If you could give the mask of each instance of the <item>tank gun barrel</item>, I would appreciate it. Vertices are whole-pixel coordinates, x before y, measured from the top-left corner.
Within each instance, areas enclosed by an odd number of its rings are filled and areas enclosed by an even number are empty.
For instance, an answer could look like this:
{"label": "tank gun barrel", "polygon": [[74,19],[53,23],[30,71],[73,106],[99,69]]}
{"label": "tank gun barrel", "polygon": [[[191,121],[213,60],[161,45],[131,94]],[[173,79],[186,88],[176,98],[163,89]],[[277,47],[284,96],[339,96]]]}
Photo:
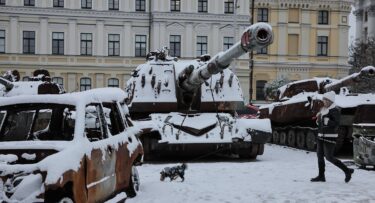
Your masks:
{"label": "tank gun barrel", "polygon": [[4,85],[5,86],[5,90],[8,91],[10,91],[13,87],[14,86],[11,81],[8,80],[4,78],[0,77],[0,84]]}
{"label": "tank gun barrel", "polygon": [[256,23],[245,30],[241,37],[241,40],[224,52],[220,52],[211,59],[204,65],[200,67],[193,70],[191,66],[186,67],[186,69],[181,73],[185,76],[179,76],[179,81],[180,87],[186,91],[190,92],[200,87],[202,83],[213,75],[218,73],[227,68],[234,59],[250,51],[255,49],[259,49],[265,47],[269,45],[273,42],[273,37],[272,28],[269,24],[263,23]]}
{"label": "tank gun barrel", "polygon": [[366,79],[374,78],[375,76],[375,68],[372,66],[368,66],[366,67],[361,69],[361,71],[357,73],[352,74],[337,81],[330,84],[327,84],[324,88],[324,92],[335,91],[335,92],[339,91],[341,87],[349,86],[352,85],[356,83],[362,82]]}

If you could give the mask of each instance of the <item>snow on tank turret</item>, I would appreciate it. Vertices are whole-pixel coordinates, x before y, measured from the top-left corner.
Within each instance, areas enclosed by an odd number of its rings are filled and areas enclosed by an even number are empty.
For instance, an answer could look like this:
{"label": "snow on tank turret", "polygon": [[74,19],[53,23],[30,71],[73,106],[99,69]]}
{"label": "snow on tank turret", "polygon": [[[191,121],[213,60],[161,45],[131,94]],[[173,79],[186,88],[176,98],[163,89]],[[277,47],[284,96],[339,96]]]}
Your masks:
{"label": "snow on tank turret", "polygon": [[[355,73],[339,80],[328,78],[318,78],[296,81],[283,86],[278,89],[277,101],[268,105],[260,106],[260,118],[270,118],[273,132],[272,138],[272,142],[277,144],[286,145],[303,149],[314,150],[316,146],[315,139],[317,132],[317,125],[313,118],[319,111],[323,104],[322,100],[322,96],[325,92],[334,91],[336,94],[335,105],[339,107],[341,111],[340,121],[339,136],[336,147],[336,151],[339,151],[342,145],[346,142],[351,146],[351,134],[354,115],[356,111],[356,107],[367,102],[365,98],[373,98],[375,95],[368,90],[368,94],[349,94],[348,88],[352,85],[358,83],[363,83],[369,80],[373,80],[375,75],[375,71],[374,67],[367,67],[362,69],[359,73]],[[353,101],[361,101],[360,103]]]}
{"label": "snow on tank turret", "polygon": [[[166,49],[148,54],[146,63],[138,66],[127,84],[128,97],[127,101],[132,119],[139,125],[147,126],[146,123],[150,123],[151,132],[143,134],[141,138],[144,146],[146,160],[158,156],[174,154],[180,156],[187,155],[191,156],[219,152],[235,153],[242,157],[254,158],[263,153],[264,144],[271,134],[270,123],[268,119],[237,119],[234,115],[237,107],[243,106],[243,94],[237,76],[228,68],[232,60],[252,50],[267,46],[273,42],[272,28],[266,23],[257,23],[247,29],[243,34],[240,41],[225,52],[221,52],[213,57],[205,55],[196,60],[180,60],[169,56]],[[150,121],[140,122],[145,119]]]}
{"label": "snow on tank turret", "polygon": [[51,81],[50,75],[48,71],[43,69],[34,70],[33,77],[29,77],[29,81],[19,81],[20,77],[18,70],[7,71],[3,76],[0,76],[0,97],[8,97],[22,95],[50,94],[61,94],[65,92],[63,87],[58,84]]}

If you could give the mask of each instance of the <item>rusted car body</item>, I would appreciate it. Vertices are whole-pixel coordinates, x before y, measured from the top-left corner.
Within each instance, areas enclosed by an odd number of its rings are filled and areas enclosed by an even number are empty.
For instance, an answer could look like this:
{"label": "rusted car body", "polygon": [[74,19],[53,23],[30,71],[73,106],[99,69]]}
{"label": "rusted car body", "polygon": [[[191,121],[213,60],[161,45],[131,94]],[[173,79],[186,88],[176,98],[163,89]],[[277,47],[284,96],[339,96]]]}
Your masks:
{"label": "rusted car body", "polygon": [[102,202],[122,191],[126,191],[128,197],[134,196],[139,185],[137,174],[135,166],[141,164],[143,157],[143,148],[137,136],[139,132],[138,128],[129,126],[126,120],[126,107],[122,104],[125,94],[120,88],[104,88],[84,92],[59,95],[35,95],[7,97],[0,98],[0,200],[7,202],[57,202],[70,200],[76,202]]}
{"label": "rusted car body", "polygon": [[363,105],[358,107],[356,111],[356,116],[354,117],[353,132],[353,158],[356,164],[360,166],[360,167],[373,166],[375,167],[375,104],[371,105]]}

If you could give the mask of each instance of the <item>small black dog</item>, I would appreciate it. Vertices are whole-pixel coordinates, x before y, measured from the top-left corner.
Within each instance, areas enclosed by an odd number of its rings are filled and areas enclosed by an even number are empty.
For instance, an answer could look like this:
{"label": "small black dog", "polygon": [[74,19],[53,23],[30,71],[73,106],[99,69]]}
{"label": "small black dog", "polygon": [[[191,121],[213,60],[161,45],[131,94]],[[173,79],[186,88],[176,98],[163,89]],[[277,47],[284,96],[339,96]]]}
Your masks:
{"label": "small black dog", "polygon": [[161,174],[160,179],[162,181],[164,181],[166,177],[169,177],[170,179],[170,181],[177,179],[179,176],[182,180],[183,183],[184,179],[184,175],[186,168],[187,170],[187,165],[185,163],[181,163],[183,164],[176,166],[169,168],[171,167],[167,167],[163,169],[160,173]]}

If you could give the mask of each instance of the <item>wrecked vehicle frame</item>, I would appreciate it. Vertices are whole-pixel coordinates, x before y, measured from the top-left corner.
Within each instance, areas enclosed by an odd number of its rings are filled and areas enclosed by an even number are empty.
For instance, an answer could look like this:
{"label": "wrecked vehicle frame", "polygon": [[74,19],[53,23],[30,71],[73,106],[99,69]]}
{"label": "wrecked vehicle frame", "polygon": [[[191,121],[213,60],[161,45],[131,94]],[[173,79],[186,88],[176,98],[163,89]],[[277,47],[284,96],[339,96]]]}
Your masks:
{"label": "wrecked vehicle frame", "polygon": [[125,92],[117,88],[104,88],[85,92],[59,95],[45,95],[19,96],[4,98],[0,98],[0,200],[7,202],[57,202],[68,199],[77,202],[100,202],[108,199],[120,192],[126,191],[128,197],[135,196],[139,183],[135,166],[141,163],[143,159],[143,148],[137,136],[139,130],[135,127],[130,127],[126,121],[126,107],[122,104]]}

